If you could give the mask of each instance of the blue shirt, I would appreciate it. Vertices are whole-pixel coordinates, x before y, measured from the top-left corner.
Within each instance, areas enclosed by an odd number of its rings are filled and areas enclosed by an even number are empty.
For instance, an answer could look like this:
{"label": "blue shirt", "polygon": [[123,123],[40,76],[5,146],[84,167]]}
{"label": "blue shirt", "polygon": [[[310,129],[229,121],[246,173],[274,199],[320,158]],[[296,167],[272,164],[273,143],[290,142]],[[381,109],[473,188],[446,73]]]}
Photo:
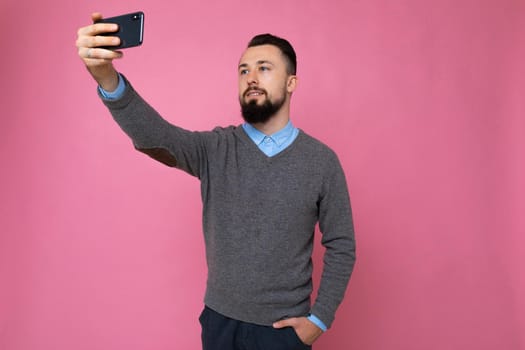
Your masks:
{"label": "blue shirt", "polygon": [[98,85],[98,89],[102,96],[106,99],[110,100],[114,100],[118,99],[123,96],[125,91],[126,85],[124,80],[120,73],[119,75],[118,73],[119,80],[118,85],[115,91],[111,92],[109,92],[103,89],[99,86]]}
{"label": "blue shirt", "polygon": [[[242,126],[245,131],[250,138],[259,148],[259,149],[269,157],[271,157],[281,152],[291,145],[298,135],[300,131],[289,120],[287,125],[282,129],[271,135],[266,135],[248,123],[244,123]],[[98,88],[102,96],[107,99],[117,99],[123,96],[126,87],[125,82],[120,73],[118,86],[115,91],[109,92],[103,89],[99,86]],[[324,331],[328,330],[327,329],[326,325],[318,318],[314,315],[310,314],[307,317],[310,321]]]}
{"label": "blue shirt", "polygon": [[299,133],[298,129],[294,127],[290,120],[284,128],[269,136],[266,135],[248,123],[242,124],[243,128],[253,142],[257,145],[259,149],[269,157],[271,157],[279,153],[288,147],[295,140]]}

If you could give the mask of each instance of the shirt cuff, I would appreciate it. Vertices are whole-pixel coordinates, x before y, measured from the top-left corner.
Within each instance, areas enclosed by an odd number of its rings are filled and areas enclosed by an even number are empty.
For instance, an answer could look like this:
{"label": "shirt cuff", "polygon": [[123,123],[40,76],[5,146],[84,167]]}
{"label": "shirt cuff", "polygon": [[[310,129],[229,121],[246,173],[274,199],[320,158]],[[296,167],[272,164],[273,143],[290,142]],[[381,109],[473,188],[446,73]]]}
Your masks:
{"label": "shirt cuff", "polygon": [[328,329],[327,328],[325,324],[318,318],[314,315],[313,314],[309,314],[306,318],[317,326],[324,332]]}
{"label": "shirt cuff", "polygon": [[98,89],[103,98],[109,100],[116,100],[122,97],[124,94],[126,88],[126,84],[123,78],[119,72],[118,76],[119,80],[117,88],[113,91],[109,92],[98,86]]}

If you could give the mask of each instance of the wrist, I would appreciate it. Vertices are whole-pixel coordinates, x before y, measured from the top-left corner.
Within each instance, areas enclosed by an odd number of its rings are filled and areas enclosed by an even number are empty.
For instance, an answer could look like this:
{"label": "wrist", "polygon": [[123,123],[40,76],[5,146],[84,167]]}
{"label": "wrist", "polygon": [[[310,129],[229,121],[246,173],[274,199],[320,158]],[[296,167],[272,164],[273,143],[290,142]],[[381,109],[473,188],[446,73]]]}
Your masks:
{"label": "wrist", "polygon": [[110,92],[105,90],[99,86],[98,89],[99,93],[103,99],[108,100],[116,100],[120,98],[124,95],[126,89],[126,85],[125,81],[122,76],[118,73],[118,85],[116,89],[114,91]]}
{"label": "wrist", "polygon": [[97,69],[90,69],[90,72],[95,80],[101,88],[108,92],[112,92],[116,90],[118,86],[119,80],[118,73],[112,65],[102,68],[100,67]]}
{"label": "wrist", "polygon": [[319,319],[319,318],[312,314],[309,314],[307,317],[308,320],[314,324],[324,332],[328,329],[327,328],[323,321]]}

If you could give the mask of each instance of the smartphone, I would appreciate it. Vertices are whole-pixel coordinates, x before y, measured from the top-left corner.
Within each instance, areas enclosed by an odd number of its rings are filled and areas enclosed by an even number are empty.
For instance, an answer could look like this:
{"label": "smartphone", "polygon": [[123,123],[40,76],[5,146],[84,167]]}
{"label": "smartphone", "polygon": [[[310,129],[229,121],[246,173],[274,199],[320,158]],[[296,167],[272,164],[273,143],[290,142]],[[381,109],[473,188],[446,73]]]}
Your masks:
{"label": "smartphone", "polygon": [[102,47],[106,49],[117,50],[132,47],[140,46],[143,42],[144,26],[144,13],[140,11],[122,15],[103,19],[95,22],[98,23],[113,23],[119,26],[119,30],[115,32],[100,34],[106,36],[116,36],[120,38],[121,43],[117,46]]}

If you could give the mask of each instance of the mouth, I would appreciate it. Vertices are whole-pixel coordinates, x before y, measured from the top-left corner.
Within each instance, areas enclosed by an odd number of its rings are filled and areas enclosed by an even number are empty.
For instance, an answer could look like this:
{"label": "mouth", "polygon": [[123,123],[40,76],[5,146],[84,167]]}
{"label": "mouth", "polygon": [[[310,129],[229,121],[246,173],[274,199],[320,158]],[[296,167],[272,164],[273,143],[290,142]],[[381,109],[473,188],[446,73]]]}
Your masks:
{"label": "mouth", "polygon": [[265,93],[263,90],[255,89],[249,89],[244,93],[244,97],[256,97],[265,95]]}

